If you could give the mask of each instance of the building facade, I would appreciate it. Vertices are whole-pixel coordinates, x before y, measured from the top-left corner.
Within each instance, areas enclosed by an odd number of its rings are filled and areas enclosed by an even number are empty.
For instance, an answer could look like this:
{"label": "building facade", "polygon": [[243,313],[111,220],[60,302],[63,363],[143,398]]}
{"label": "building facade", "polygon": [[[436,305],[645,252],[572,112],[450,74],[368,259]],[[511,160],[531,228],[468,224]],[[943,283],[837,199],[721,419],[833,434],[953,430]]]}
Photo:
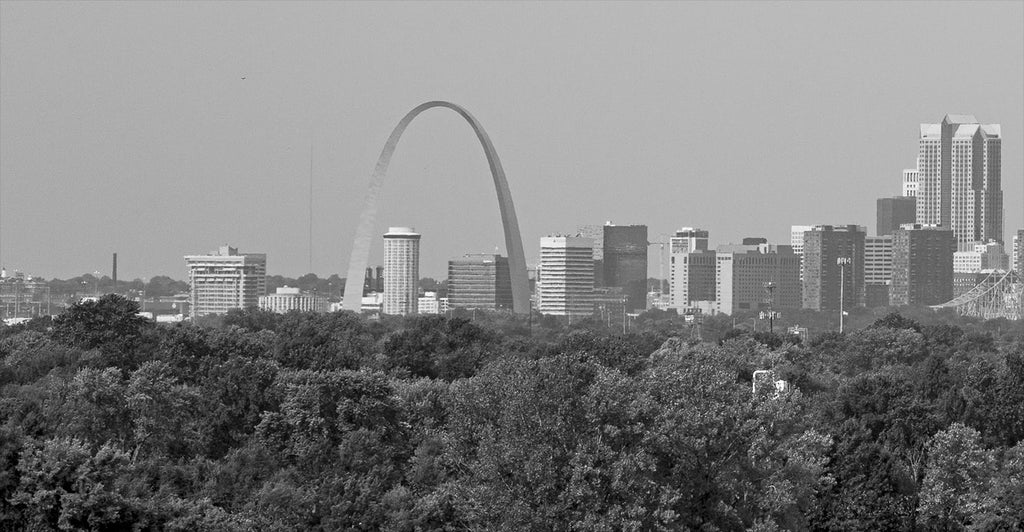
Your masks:
{"label": "building facade", "polygon": [[865,305],[864,258],[866,232],[863,226],[849,225],[843,226],[819,225],[806,232],[804,238],[803,263],[803,308],[820,311],[835,311],[840,309],[840,295],[842,294],[842,308],[847,309]]}
{"label": "building facade", "polygon": [[892,234],[884,236],[865,237],[865,268],[864,272],[865,292],[865,305],[869,308],[889,306],[889,295],[892,273]]}
{"label": "building facade", "polygon": [[1007,271],[1010,267],[1009,257],[1005,252],[1003,246],[995,241],[987,243],[975,243],[972,250],[955,252],[953,258],[953,267],[955,273],[973,273],[983,270],[996,270]]}
{"label": "building facade", "polygon": [[282,314],[290,311],[311,312],[323,313],[328,311],[329,303],[326,297],[301,291],[298,287],[284,287],[276,288],[275,294],[264,295],[259,298],[259,309]]}
{"label": "building facade", "polygon": [[1001,127],[997,124],[981,124],[971,115],[947,115],[939,124],[921,124],[918,155],[919,187],[917,196],[916,223],[951,228],[959,245],[990,241],[1003,242],[1003,202],[1001,184]]}
{"label": "building facade", "polygon": [[902,195],[906,197],[916,197],[919,189],[919,172],[917,168],[913,169],[904,169],[902,175]]}
{"label": "building facade", "polygon": [[789,245],[749,244],[719,246],[714,254],[716,266],[715,307],[719,313],[733,314],[738,311],[749,311],[791,309],[799,309],[801,305],[800,259]]}
{"label": "building facade", "polygon": [[903,197],[879,198],[876,203],[876,234],[879,236],[891,235],[894,231],[903,225],[915,223],[916,219],[916,197]]}
{"label": "building facade", "polygon": [[896,306],[913,305],[936,305],[953,299],[953,256],[957,248],[955,232],[935,225],[908,224],[895,232],[893,236],[893,270],[890,297],[891,304]]}
{"label": "building facade", "polygon": [[593,240],[583,237],[549,236],[540,239],[540,262],[537,274],[537,290],[538,310],[543,314],[560,316],[581,317],[593,314]]}
{"label": "building facade", "polygon": [[266,293],[266,254],[258,254],[252,253],[240,254],[236,248],[225,245],[205,255],[189,255],[184,257],[188,270],[188,279],[190,287],[190,315],[192,319],[208,315],[223,314],[233,309],[256,308],[259,304],[259,298]]}
{"label": "building facade", "polygon": [[453,308],[497,310],[512,310],[512,293],[508,259],[498,254],[468,254],[462,257],[448,260],[448,295],[449,305]]}
{"label": "building facade", "polygon": [[688,227],[682,227],[670,238],[669,279],[669,308],[683,309],[689,307],[691,302],[699,300],[714,300],[715,282],[715,259],[713,251],[708,251],[709,231]]}
{"label": "building facade", "polygon": [[419,283],[419,252],[421,235],[410,227],[391,227],[384,235],[384,284],[382,313],[393,315],[415,314],[418,309]]}
{"label": "building facade", "polygon": [[647,226],[643,225],[618,226],[608,223],[603,228],[604,286],[621,288],[627,299],[627,311],[644,310],[646,303],[648,260],[647,250],[648,244]]}
{"label": "building facade", "polygon": [[717,269],[716,252],[704,249],[685,253],[673,253],[670,257],[670,297],[669,304],[670,308],[683,309],[691,307],[698,301],[716,301],[716,273]]}

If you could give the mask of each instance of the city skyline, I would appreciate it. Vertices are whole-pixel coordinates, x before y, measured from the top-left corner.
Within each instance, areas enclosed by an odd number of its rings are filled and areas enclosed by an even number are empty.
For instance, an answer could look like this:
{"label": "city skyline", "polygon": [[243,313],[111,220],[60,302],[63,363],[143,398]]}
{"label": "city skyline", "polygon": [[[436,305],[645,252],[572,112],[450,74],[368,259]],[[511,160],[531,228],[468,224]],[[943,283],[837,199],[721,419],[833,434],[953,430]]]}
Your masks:
{"label": "city skyline", "polygon": [[[1003,127],[1004,236],[1024,227],[1024,97],[1022,6],[1018,4],[945,4],[925,11],[912,4],[748,6],[741,18],[728,7],[701,4],[625,6],[383,6],[352,4],[294,9],[272,3],[260,7],[70,4],[5,4],[0,21],[0,264],[50,279],[107,269],[110,253],[119,252],[121,278],[185,275],[180,256],[226,243],[268,254],[271,272],[295,276],[308,272],[309,161],[313,157],[313,273],[343,275],[373,160],[393,123],[411,106],[435,97],[460,102],[485,123],[501,154],[519,215],[528,263],[537,263],[536,238],[585,223],[646,224],[653,242],[685,225],[708,228],[721,244],[759,235],[781,244],[793,224],[873,224],[876,198],[900,194],[902,171],[915,165],[919,124],[960,112]],[[412,224],[424,234],[423,276],[442,278],[450,257],[505,248],[484,161],[469,128],[438,112],[411,126],[393,168],[379,225]],[[936,37],[925,48],[906,44],[908,27],[949,28],[984,36],[969,47]],[[374,30],[393,45],[377,51],[354,45]],[[439,30],[434,24],[457,12],[458,31]],[[651,249],[648,274],[656,274],[658,251]],[[383,250],[376,247],[369,263],[380,264]],[[469,227],[459,239],[437,238]],[[548,54],[552,41],[570,45]],[[947,82],[953,64],[958,83]]]}

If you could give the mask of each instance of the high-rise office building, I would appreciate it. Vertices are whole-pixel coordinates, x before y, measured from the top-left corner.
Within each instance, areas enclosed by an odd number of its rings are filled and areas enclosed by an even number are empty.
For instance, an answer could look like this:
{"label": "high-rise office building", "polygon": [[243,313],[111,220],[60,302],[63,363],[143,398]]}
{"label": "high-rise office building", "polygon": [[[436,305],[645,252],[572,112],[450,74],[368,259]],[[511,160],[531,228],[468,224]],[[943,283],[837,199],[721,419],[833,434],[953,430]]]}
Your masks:
{"label": "high-rise office building", "polygon": [[259,298],[259,309],[282,314],[292,311],[324,313],[328,311],[329,304],[327,298],[313,293],[302,292],[299,288],[286,286],[277,288],[275,294],[264,295]]}
{"label": "high-rise office building", "polygon": [[919,172],[917,168],[912,169],[903,169],[902,190],[902,195],[906,197],[916,197],[919,189]]}
{"label": "high-rise office building", "polygon": [[893,234],[893,268],[890,300],[892,305],[936,305],[953,299],[953,256],[957,248],[954,232],[940,226],[919,224],[907,224]]}
{"label": "high-rise office building", "polygon": [[500,310],[512,310],[512,292],[508,259],[498,254],[467,254],[462,257],[450,259],[448,263],[448,304],[452,308]]}
{"label": "high-rise office building", "polygon": [[371,293],[382,293],[384,284],[383,273],[383,266],[377,266],[376,268],[366,267],[365,273],[363,294],[367,295]]}
{"label": "high-rise office building", "polygon": [[644,310],[646,306],[648,258],[647,254],[648,240],[647,225],[618,226],[608,223],[603,228],[604,278],[604,286],[621,288],[627,297],[626,305],[628,311]]}
{"label": "high-rise office building", "polygon": [[382,313],[396,315],[415,314],[418,309],[419,283],[419,252],[421,235],[410,227],[391,227],[384,235],[384,268],[383,272],[384,284]]}
{"label": "high-rise office building", "polygon": [[772,245],[760,243],[756,244],[718,246],[714,254],[716,265],[716,282],[715,299],[718,312],[731,314],[737,311],[779,309],[797,309],[801,306],[800,260],[789,245]]}
{"label": "high-rise office building", "polygon": [[685,309],[696,301],[714,301],[715,281],[715,262],[714,251],[708,251],[709,231],[688,227],[682,227],[670,238],[669,299],[669,308]]}
{"label": "high-rise office building", "polygon": [[864,259],[865,263],[864,275],[865,289],[865,305],[869,308],[888,306],[892,272],[892,234],[884,236],[865,237]]}
{"label": "high-rise office building", "polygon": [[1024,229],[1019,229],[1013,237],[1012,252],[1013,269],[1024,276]]}
{"label": "high-rise office building", "polygon": [[901,196],[899,197],[883,198],[879,198],[876,203],[876,235],[881,236],[890,235],[902,225],[915,223],[916,217],[916,198]]}
{"label": "high-rise office building", "polygon": [[670,297],[669,304],[670,308],[683,309],[694,306],[698,301],[714,301],[716,296],[716,252],[703,249],[699,249],[688,253],[673,253],[670,258]]}
{"label": "high-rise office building", "polygon": [[594,243],[593,253],[594,261],[594,287],[604,287],[604,255],[603,251],[604,241],[604,226],[596,224],[579,225],[575,236],[592,239]]}
{"label": "high-rise office building", "polygon": [[853,225],[841,226],[822,225],[813,227],[805,233],[803,256],[803,308],[821,311],[834,311],[840,309],[840,294],[842,294],[843,308],[848,309],[865,305],[864,271],[865,227]]}
{"label": "high-rise office building", "polygon": [[540,261],[537,286],[538,310],[544,314],[575,317],[590,316],[593,312],[593,240],[583,237],[549,236],[540,239]]}
{"label": "high-rise office building", "polygon": [[953,256],[953,273],[974,273],[984,270],[994,270],[1007,271],[1010,267],[1010,260],[1002,245],[996,242],[976,243],[971,250],[963,250],[955,252]]}
{"label": "high-rise office building", "polygon": [[233,309],[253,308],[258,306],[260,297],[264,295],[266,290],[266,254],[256,254],[252,253],[240,254],[236,248],[224,245],[206,255],[191,255],[183,257],[187,265],[190,290],[190,315],[192,319],[213,314],[223,314]]}
{"label": "high-rise office building", "polygon": [[981,124],[971,115],[947,115],[940,124],[921,124],[918,155],[919,183],[916,223],[939,226],[952,230],[957,241],[962,247],[974,242],[1003,241],[1003,202],[1001,184],[1001,129],[999,124]]}

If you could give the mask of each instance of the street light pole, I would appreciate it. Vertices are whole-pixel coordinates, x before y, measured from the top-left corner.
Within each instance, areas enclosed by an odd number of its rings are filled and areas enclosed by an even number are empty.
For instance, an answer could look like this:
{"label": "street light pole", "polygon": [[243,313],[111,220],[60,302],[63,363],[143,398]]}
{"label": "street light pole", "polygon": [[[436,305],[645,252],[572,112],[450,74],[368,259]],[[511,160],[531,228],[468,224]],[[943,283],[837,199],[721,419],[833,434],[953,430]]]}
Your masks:
{"label": "street light pole", "polygon": [[850,264],[851,263],[851,259],[847,257],[837,258],[837,263],[840,267],[841,271],[840,300],[840,312],[839,331],[841,335],[844,330],[844,301],[845,297],[844,293],[845,285],[845,265]]}

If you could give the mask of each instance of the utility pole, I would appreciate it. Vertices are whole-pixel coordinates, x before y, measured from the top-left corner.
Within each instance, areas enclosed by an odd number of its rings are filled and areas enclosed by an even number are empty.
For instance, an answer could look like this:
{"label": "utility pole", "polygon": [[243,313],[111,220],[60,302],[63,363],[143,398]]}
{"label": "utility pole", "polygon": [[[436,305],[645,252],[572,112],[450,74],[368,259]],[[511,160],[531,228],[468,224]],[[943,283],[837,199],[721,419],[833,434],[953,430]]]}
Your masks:
{"label": "utility pole", "polygon": [[768,294],[768,299],[769,311],[768,315],[770,328],[769,332],[773,334],[774,330],[773,325],[775,314],[773,308],[773,294],[775,287],[775,283],[770,281],[763,284]]}
{"label": "utility pole", "polygon": [[840,296],[840,301],[839,332],[842,334],[844,330],[844,316],[845,312],[844,310],[845,288],[845,266],[853,261],[848,257],[837,257],[837,263],[840,267],[841,271]]}

